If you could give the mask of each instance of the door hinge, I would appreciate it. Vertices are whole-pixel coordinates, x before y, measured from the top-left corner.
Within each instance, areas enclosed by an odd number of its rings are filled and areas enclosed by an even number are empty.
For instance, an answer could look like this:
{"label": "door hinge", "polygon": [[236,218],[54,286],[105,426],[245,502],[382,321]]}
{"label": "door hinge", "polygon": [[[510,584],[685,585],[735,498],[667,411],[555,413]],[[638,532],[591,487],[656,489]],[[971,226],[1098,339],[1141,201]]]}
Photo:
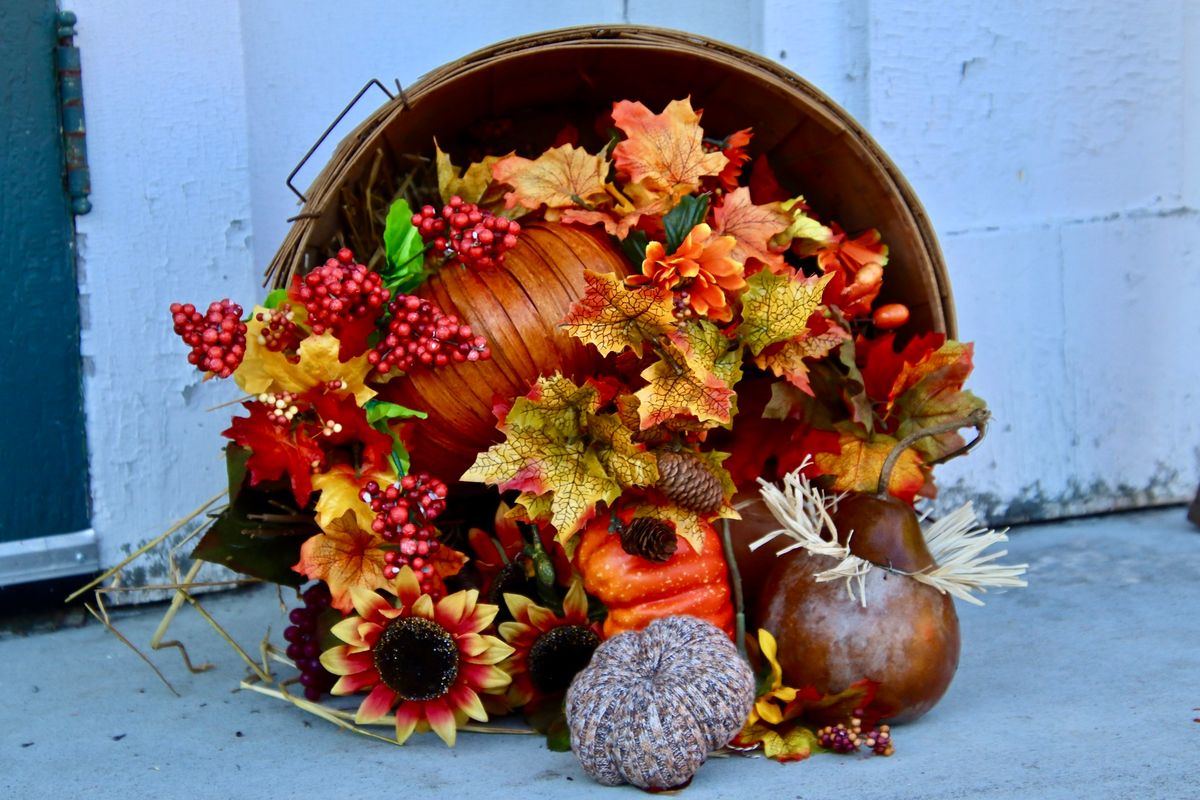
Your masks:
{"label": "door hinge", "polygon": [[57,45],[55,53],[55,65],[59,91],[65,170],[65,185],[72,211],[76,215],[88,214],[92,207],[89,198],[90,190],[90,173],[87,160],[86,135],[82,89],[80,52],[73,42],[77,17],[72,11],[62,11],[57,14]]}

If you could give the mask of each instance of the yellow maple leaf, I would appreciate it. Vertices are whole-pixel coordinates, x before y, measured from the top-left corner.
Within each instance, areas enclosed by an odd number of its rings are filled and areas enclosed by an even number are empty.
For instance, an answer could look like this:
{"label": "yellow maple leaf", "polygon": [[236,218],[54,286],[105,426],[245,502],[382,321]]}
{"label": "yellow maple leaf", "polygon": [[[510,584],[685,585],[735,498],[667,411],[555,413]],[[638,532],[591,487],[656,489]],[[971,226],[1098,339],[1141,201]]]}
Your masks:
{"label": "yellow maple leaf", "polygon": [[726,194],[719,205],[713,209],[714,234],[733,236],[737,242],[729,257],[743,263],[749,258],[755,258],[773,268],[783,265],[783,258],[780,252],[772,248],[771,240],[789,227],[790,216],[782,211],[779,203],[756,205],[752,203],[749,188],[741,187],[731,193]]}
{"label": "yellow maple leaf", "polygon": [[[493,165],[492,172],[494,179],[512,186],[513,190],[505,195],[506,204],[509,209],[518,205],[534,210],[545,204],[548,210],[588,205],[590,199],[607,195],[605,186],[609,165],[603,154],[593,155],[568,143],[556,148],[549,149],[533,160],[513,155],[502,159]],[[548,211],[546,218],[553,220],[558,216]]]}
{"label": "yellow maple leaf", "polygon": [[640,375],[648,384],[636,393],[641,430],[693,416],[702,426],[729,425],[735,412],[736,394],[732,388],[741,377],[742,349],[728,339],[717,326],[705,319],[688,323],[669,335],[670,345],[662,358],[644,370]]}
{"label": "yellow maple leaf", "polygon": [[760,369],[769,370],[777,377],[783,377],[792,385],[811,396],[815,396],[808,379],[808,367],[804,359],[818,359],[825,356],[844,341],[850,339],[850,334],[839,325],[832,325],[825,332],[818,334],[805,334],[786,342],[780,348],[766,350],[755,357],[755,363]]}
{"label": "yellow maple leaf", "polygon": [[584,273],[586,287],[584,296],[574,304],[560,325],[566,332],[582,341],[595,345],[602,355],[619,352],[628,348],[641,358],[643,344],[675,329],[671,290],[667,287],[655,285],[632,288],[626,286],[612,273],[597,273],[589,270]]}
{"label": "yellow maple leaf", "polygon": [[[834,475],[834,491],[876,492],[879,485],[883,463],[898,441],[889,435],[877,434],[870,440],[863,439],[853,428],[853,423],[840,423],[839,453],[817,453],[815,463],[822,474]],[[926,478],[921,458],[913,448],[907,448],[898,459],[892,471],[887,492],[911,504],[924,485]]]}
{"label": "yellow maple leaf", "polygon": [[389,587],[393,583],[384,576],[385,552],[381,546],[382,540],[359,526],[354,511],[349,510],[340,518],[335,520],[319,534],[309,538],[302,544],[300,561],[292,568],[310,579],[324,580],[328,584],[333,600],[333,606],[346,614],[354,609],[350,589],[357,588],[373,591]]}
{"label": "yellow maple leaf", "polygon": [[769,345],[794,339],[806,333],[809,318],[819,308],[825,286],[833,278],[831,274],[806,278],[778,275],[768,270],[761,270],[747,280],[747,290],[742,296],[742,321],[738,329],[738,334],[756,357]]}
{"label": "yellow maple leaf", "polygon": [[703,131],[699,124],[700,114],[693,110],[689,98],[670,102],[661,114],[655,114],[640,102],[621,101],[614,104],[612,115],[614,125],[628,137],[614,146],[613,157],[618,170],[629,175],[631,182],[641,182],[649,189],[667,193],[675,200],[697,190],[702,177],[718,175],[729,160],[720,152],[706,152],[703,147]]}
{"label": "yellow maple leaf", "polygon": [[536,381],[527,394],[515,399],[501,427],[505,430],[529,428],[552,434],[561,440],[579,439],[589,415],[598,409],[600,395],[594,385],[588,384],[580,386],[559,373],[550,376],[543,376]]}
{"label": "yellow maple leaf", "polygon": [[534,507],[526,507],[534,519],[549,510],[549,523],[556,529],[558,541],[566,543],[594,514],[597,502],[611,503],[620,496],[621,488],[605,471],[595,454],[589,451],[582,441],[561,441],[541,429],[520,427],[506,430],[506,439],[481,453],[462,479],[496,485],[501,491],[518,490],[523,493],[516,500],[520,504],[530,493],[535,496],[549,495],[548,510],[544,499],[539,499]]}
{"label": "yellow maple leaf", "polygon": [[360,527],[365,530],[370,530],[376,514],[362,498],[363,486],[371,479],[386,487],[396,480],[396,475],[389,471],[369,472],[357,477],[352,466],[341,463],[322,473],[315,474],[312,479],[313,489],[320,491],[315,507],[317,524],[325,529],[348,512],[352,512]]}
{"label": "yellow maple leaf", "polygon": [[298,349],[299,363],[292,363],[283,353],[270,351],[259,340],[264,323],[257,320],[258,312],[270,312],[263,307],[256,306],[247,325],[246,352],[242,363],[234,373],[234,378],[242,389],[252,395],[285,391],[301,394],[312,388],[338,380],[343,383],[340,391],[352,393],[361,407],[377,393],[365,385],[365,378],[372,368],[365,354],[341,363],[338,358],[340,343],[330,332],[318,336],[310,334],[302,340]]}
{"label": "yellow maple leaf", "polygon": [[454,166],[448,154],[440,150],[435,138],[436,165],[439,193],[442,201],[448,203],[451,197],[458,196],[466,203],[479,203],[493,183],[493,168],[495,164],[509,156],[487,156],[481,161],[470,164],[464,172],[460,167]]}
{"label": "yellow maple leaf", "polygon": [[656,457],[646,450],[645,445],[633,441],[633,431],[624,424],[617,414],[592,415],[588,422],[589,435],[597,445],[597,455],[606,472],[623,488],[653,485],[660,479]]}

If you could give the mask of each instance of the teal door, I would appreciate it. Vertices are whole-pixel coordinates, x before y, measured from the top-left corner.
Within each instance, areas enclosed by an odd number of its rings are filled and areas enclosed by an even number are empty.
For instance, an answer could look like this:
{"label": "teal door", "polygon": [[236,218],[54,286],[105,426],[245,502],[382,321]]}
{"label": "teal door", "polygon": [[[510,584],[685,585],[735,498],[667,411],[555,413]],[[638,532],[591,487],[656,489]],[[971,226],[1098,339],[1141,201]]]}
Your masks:
{"label": "teal door", "polygon": [[[0,0],[0,419],[0,476],[0,586],[96,569],[95,546],[90,528],[87,460],[81,386],[80,329],[72,208],[66,189],[60,104],[55,58],[58,41],[58,10],[54,0]],[[75,207],[86,211],[86,200]]]}

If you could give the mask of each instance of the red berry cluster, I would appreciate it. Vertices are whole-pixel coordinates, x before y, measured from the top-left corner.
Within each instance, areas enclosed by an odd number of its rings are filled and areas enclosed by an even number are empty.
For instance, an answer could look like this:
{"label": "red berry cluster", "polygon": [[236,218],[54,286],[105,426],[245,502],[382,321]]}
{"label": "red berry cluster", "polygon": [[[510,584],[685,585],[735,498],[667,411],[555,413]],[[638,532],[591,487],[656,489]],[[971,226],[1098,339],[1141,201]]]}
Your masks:
{"label": "red berry cluster", "polygon": [[470,326],[460,323],[456,316],[444,314],[435,304],[414,295],[397,295],[391,305],[391,317],[385,335],[368,354],[368,360],[381,375],[393,370],[410,371],[417,365],[436,367],[455,362],[486,360],[492,356],[485,337],[475,335]]}
{"label": "red berry cluster", "polygon": [[431,204],[425,206],[411,218],[424,241],[431,242],[435,251],[443,256],[448,262],[454,259],[473,269],[487,269],[503,263],[506,252],[516,246],[521,229],[517,222],[481,209],[476,204],[466,203],[459,196],[453,196],[439,213]]}
{"label": "red berry cluster", "polygon": [[263,324],[259,334],[259,343],[272,352],[296,351],[305,332],[294,322],[294,312],[291,304],[286,302],[271,310],[257,312],[254,319]]}
{"label": "red berry cluster", "polygon": [[292,625],[284,629],[284,637],[288,644],[286,653],[300,671],[300,681],[304,688],[304,694],[307,699],[315,702],[332,688],[338,678],[326,670],[320,662],[320,640],[319,619],[322,613],[332,605],[331,593],[325,583],[319,582],[303,592],[304,606],[292,610],[288,616]]}
{"label": "red berry cluster", "polygon": [[242,307],[226,299],[211,303],[206,313],[202,315],[193,304],[172,303],[170,309],[174,323],[174,331],[192,348],[187,360],[203,372],[211,372],[222,378],[226,378],[240,365],[245,353],[247,326],[241,321]]}
{"label": "red berry cluster", "polygon": [[446,508],[447,484],[425,473],[403,476],[398,483],[383,488],[374,480],[365,485],[361,498],[377,513],[371,529],[387,541],[396,544],[396,549],[386,549],[384,575],[390,579],[396,577],[404,565],[410,566],[416,574],[423,592],[435,595],[435,574],[428,558],[440,548],[433,522]]}
{"label": "red berry cluster", "polygon": [[336,256],[303,277],[295,276],[290,296],[303,304],[308,313],[308,322],[314,334],[319,335],[330,329],[337,336],[343,325],[369,315],[378,317],[390,297],[389,289],[384,288],[381,276],[364,265],[355,263],[352,251],[343,247]]}

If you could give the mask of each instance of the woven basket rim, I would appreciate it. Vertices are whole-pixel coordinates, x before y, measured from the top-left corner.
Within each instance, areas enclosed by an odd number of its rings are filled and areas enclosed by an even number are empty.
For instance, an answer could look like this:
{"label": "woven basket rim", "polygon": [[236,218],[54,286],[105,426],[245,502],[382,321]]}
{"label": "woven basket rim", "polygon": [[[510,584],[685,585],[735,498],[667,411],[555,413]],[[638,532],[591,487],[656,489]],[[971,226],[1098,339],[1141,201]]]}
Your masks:
{"label": "woven basket rim", "polygon": [[306,200],[266,271],[265,283],[283,284],[307,249],[309,237],[318,219],[323,217],[334,194],[330,192],[361,152],[373,148],[385,129],[409,108],[409,103],[449,81],[506,58],[546,48],[633,47],[688,49],[698,56],[733,60],[783,84],[785,88],[802,96],[832,118],[870,156],[894,188],[927,255],[946,334],[953,339],[957,326],[950,280],[942,252],[930,220],[914,189],[894,162],[853,116],[812,84],[781,65],[753,52],[700,35],[666,28],[628,24],[569,26],[506,39],[476,50],[460,58],[429,71],[382,104],[339,142],[332,156],[308,188]]}

